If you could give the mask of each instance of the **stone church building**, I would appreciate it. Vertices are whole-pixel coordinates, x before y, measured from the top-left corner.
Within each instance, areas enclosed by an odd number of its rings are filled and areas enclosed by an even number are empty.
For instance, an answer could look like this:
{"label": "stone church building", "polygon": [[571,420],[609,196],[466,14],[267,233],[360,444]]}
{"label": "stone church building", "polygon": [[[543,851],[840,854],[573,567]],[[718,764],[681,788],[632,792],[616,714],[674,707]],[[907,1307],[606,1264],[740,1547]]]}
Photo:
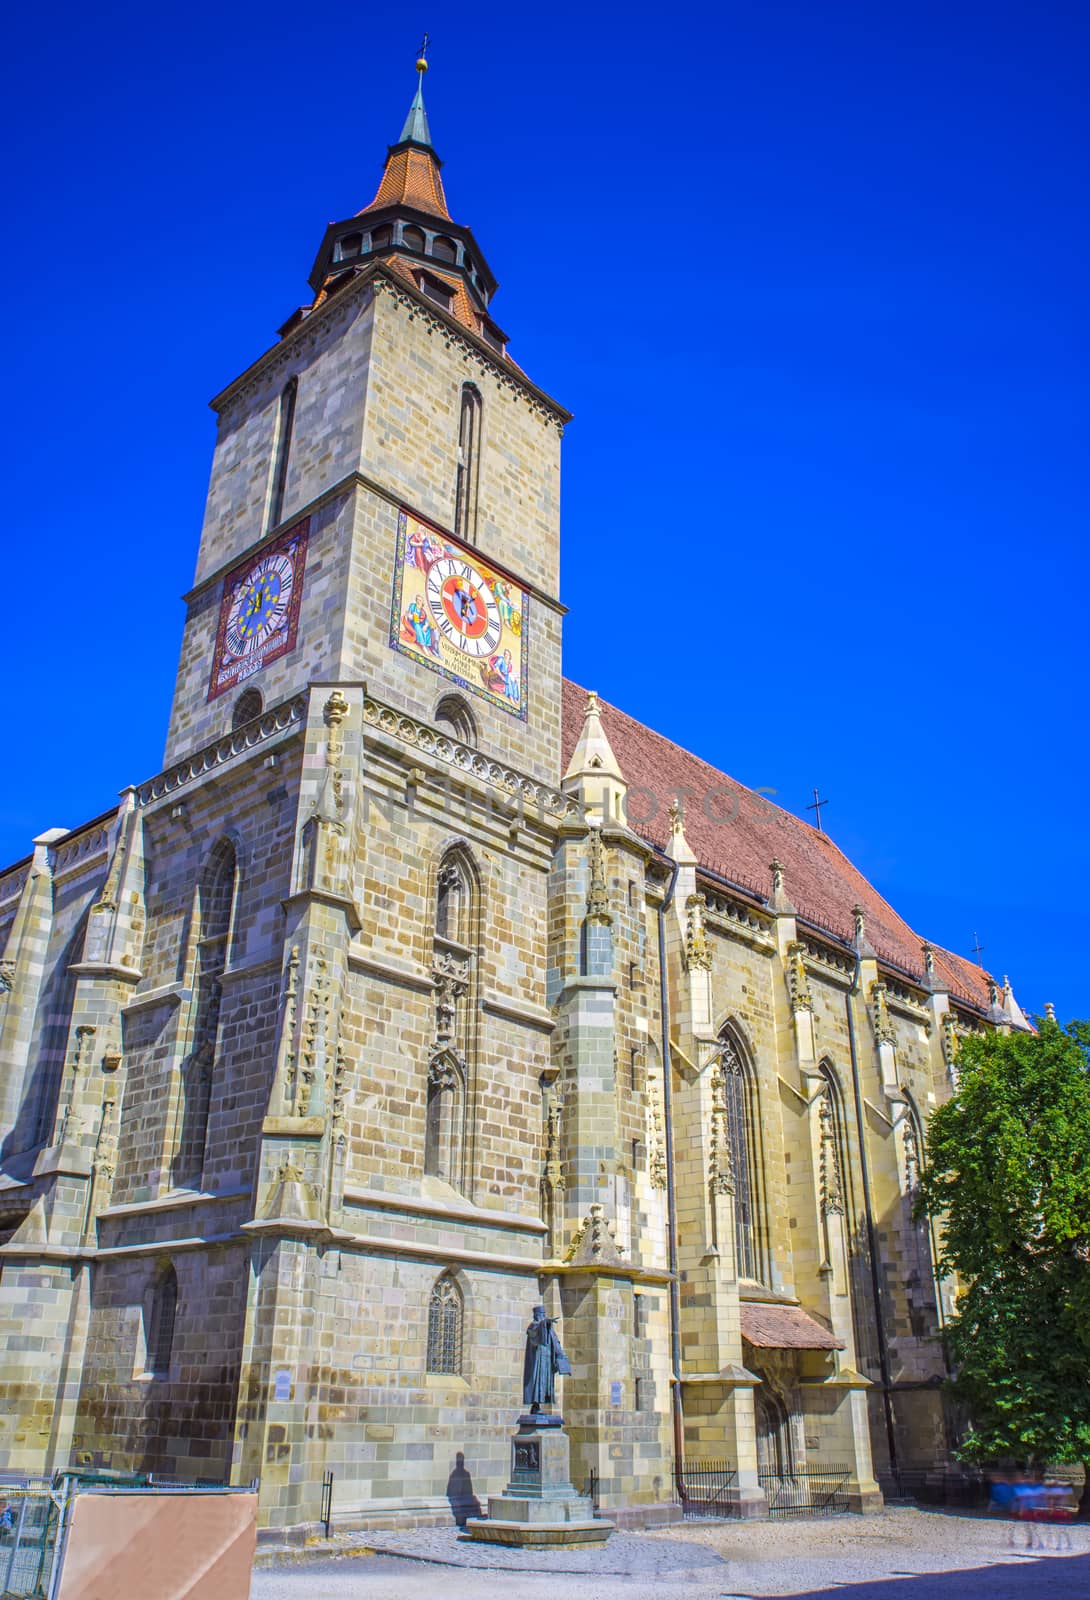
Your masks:
{"label": "stone church building", "polygon": [[776,1481],[828,1463],[845,1469],[853,1505],[874,1507],[889,1466],[940,1468],[948,1453],[940,1331],[950,1294],[933,1273],[934,1239],[912,1216],[922,1120],[950,1091],[964,1033],[1026,1025],[1008,986],[914,934],[826,836],[562,677],[558,467],[567,412],[518,367],[491,309],[496,283],[472,231],[451,219],[419,89],[371,204],[325,230],[310,279],[312,295],[263,354],[214,400],[218,435],[161,770],[82,827],[47,829],[0,881],[0,1465],[37,1474],[72,1463],[243,1483],[259,1476],[263,1522],[293,1528],[318,1518],[324,1474],[333,1472],[334,1509],[370,1526],[450,1517],[447,1489],[457,1462],[482,1501],[506,1482],[526,1322],[543,1301],[573,1364],[561,1387],[577,1485],[597,1474],[603,1511],[637,1519],[674,1499],[674,1461],[727,1463],[739,1512],[759,1516]]}

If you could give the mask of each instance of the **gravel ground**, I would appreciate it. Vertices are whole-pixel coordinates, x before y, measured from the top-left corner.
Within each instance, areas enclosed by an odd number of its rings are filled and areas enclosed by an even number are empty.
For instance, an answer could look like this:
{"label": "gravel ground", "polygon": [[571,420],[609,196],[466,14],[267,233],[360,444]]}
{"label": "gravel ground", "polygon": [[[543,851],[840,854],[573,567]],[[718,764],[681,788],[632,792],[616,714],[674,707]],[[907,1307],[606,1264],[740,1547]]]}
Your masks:
{"label": "gravel ground", "polygon": [[645,1534],[617,1533],[598,1551],[521,1552],[462,1542],[454,1528],[349,1536],[357,1550],[365,1539],[375,1554],[273,1566],[255,1572],[251,1600],[462,1600],[512,1600],[512,1573],[518,1573],[518,1600],[723,1600],[836,1594],[839,1600],[1085,1600],[1090,1596],[1090,1528],[1078,1525],[1060,1538],[1056,1529],[1035,1529],[1038,1547],[1025,1549],[1026,1528],[1017,1529],[1017,1546],[1011,1547],[1011,1525],[989,1519],[896,1508],[872,1517],[844,1516],[824,1520],[777,1523],[693,1524]]}

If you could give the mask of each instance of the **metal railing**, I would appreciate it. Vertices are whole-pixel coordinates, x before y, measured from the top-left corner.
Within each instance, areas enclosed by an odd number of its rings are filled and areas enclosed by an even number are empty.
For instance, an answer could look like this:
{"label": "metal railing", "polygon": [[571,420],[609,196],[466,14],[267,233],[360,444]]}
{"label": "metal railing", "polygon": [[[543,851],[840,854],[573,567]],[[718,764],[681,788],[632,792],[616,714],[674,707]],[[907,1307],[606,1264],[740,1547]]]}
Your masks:
{"label": "metal railing", "polygon": [[954,1468],[941,1466],[933,1468],[901,1468],[895,1471],[879,1470],[876,1477],[886,1501],[910,1501],[921,1505],[962,1509],[984,1509],[989,1503],[989,1485],[986,1475],[978,1469],[967,1467]]}
{"label": "metal railing", "polygon": [[821,1517],[848,1512],[850,1508],[845,1487],[850,1475],[848,1467],[808,1466],[786,1472],[758,1471],[758,1481],[766,1496],[769,1518]]}
{"label": "metal railing", "polygon": [[674,1475],[675,1498],[682,1508],[684,1520],[718,1517],[729,1517],[737,1515],[737,1505],[729,1498],[737,1477],[737,1468],[722,1461],[703,1461],[692,1464],[686,1463],[675,1464]]}
{"label": "metal railing", "polygon": [[6,1479],[0,1486],[0,1587],[2,1600],[43,1600],[49,1595],[64,1495],[54,1490],[51,1480],[29,1477],[16,1480]]}

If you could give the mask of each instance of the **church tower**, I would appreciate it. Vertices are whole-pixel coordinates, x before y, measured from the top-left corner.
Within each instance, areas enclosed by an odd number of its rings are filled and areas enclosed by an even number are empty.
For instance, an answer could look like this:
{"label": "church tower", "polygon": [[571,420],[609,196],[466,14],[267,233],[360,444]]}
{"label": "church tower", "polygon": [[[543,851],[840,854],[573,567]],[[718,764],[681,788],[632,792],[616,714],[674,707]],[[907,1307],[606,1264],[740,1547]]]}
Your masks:
{"label": "church tower", "polygon": [[559,452],[565,412],[529,380],[508,354],[507,338],[490,311],[497,283],[470,229],[452,220],[423,102],[424,57],[419,58],[417,92],[373,200],[359,212],[327,227],[309,279],[314,298],[287,318],[277,343],[216,397],[217,442],[167,741],[167,766],[313,682],[362,681],[378,697],[552,783],[560,770]]}

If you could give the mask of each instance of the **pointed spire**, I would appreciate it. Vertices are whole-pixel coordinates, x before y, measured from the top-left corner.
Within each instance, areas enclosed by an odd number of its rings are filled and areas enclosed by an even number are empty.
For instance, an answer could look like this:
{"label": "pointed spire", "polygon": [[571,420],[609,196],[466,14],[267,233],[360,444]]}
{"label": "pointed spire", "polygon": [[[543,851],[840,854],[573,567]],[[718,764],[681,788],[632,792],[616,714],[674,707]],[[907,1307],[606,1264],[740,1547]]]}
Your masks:
{"label": "pointed spire", "polygon": [[684,817],[680,797],[675,797],[669,809],[670,837],[667,846],[667,854],[681,867],[695,867],[699,860],[687,841],[684,830]]}
{"label": "pointed spire", "polygon": [[418,76],[416,91],[401,133],[399,143],[410,142],[432,148],[431,136],[422,94],[423,77],[429,68],[425,53],[429,37],[425,34],[420,54],[416,62],[416,69]]}
{"label": "pointed spire", "polygon": [[861,960],[875,959],[875,952],[867,936],[866,929],[866,910],[862,905],[858,904],[852,908],[854,924],[854,935],[852,941],[852,948]]}
{"label": "pointed spire", "polygon": [[1010,979],[1005,974],[1003,986],[1003,1008],[1012,1026],[1025,1031],[1030,1031],[1030,1026],[1022,1010],[1014,996]]}
{"label": "pointed spire", "polygon": [[773,859],[769,866],[772,882],[772,891],[767,903],[770,910],[776,915],[796,915],[796,909],[787,895],[785,887],[785,869],[778,859]]}
{"label": "pointed spire", "polygon": [[627,789],[626,780],[610,744],[602,722],[597,694],[591,690],[587,696],[583,727],[562,781],[565,792],[576,796],[582,803],[588,814],[593,814],[605,822],[624,822],[623,802]]}
{"label": "pointed spire", "polygon": [[441,163],[433,146],[422,93],[423,76],[428,69],[426,50],[428,39],[426,34],[416,64],[418,77],[417,88],[398,141],[389,148],[384,174],[374,200],[359,215],[389,206],[403,205],[450,221],[440,173]]}

